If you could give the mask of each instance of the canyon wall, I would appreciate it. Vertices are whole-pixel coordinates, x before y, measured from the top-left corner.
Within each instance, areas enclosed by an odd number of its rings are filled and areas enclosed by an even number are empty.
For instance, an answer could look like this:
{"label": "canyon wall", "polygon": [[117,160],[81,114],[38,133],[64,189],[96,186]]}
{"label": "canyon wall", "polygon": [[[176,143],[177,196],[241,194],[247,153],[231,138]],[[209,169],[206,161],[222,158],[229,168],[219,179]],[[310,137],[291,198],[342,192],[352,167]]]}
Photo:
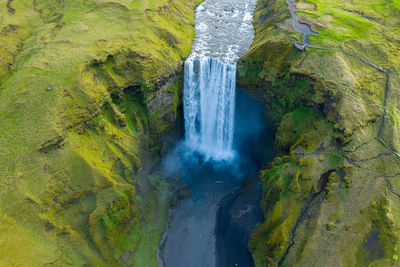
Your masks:
{"label": "canyon wall", "polygon": [[157,244],[165,227],[169,203],[173,200],[175,188],[160,179],[160,175],[149,170],[160,156],[165,135],[176,122],[182,91],[184,59],[189,55],[194,36],[194,11],[199,0],[92,1],[11,0],[0,3],[0,230],[0,266],[84,265],[93,266],[113,265],[157,266]]}
{"label": "canyon wall", "polygon": [[257,5],[254,23],[255,29],[255,42],[238,64],[238,83],[266,103],[266,113],[276,127],[275,147],[278,155],[260,174],[263,185],[263,208],[266,220],[256,231],[249,245],[258,266],[365,266],[371,263],[382,266],[398,264],[400,219],[399,200],[400,192],[399,125],[400,83],[398,74],[400,59],[400,10],[397,1],[344,1],[340,2],[313,0],[305,2],[299,1],[295,3],[300,20],[319,32],[319,36],[310,36],[310,43],[315,47],[308,47],[303,51],[295,48],[295,43],[302,44],[303,36],[297,32],[290,21],[291,15],[287,2],[283,0],[260,0]]}

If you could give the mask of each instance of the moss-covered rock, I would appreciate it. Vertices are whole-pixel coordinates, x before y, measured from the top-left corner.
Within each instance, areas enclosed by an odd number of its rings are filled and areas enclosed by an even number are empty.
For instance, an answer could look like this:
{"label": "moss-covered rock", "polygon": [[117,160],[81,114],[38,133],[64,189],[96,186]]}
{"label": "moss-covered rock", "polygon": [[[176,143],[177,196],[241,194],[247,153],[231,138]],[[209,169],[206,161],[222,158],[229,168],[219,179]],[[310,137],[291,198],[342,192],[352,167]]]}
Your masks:
{"label": "moss-covered rock", "polygon": [[[399,105],[398,51],[392,47],[400,43],[399,35],[392,34],[399,31],[400,19],[399,10],[393,2],[381,1],[299,1],[295,3],[302,20],[320,32],[320,36],[310,36],[311,45],[337,50],[325,50],[308,48],[303,52],[296,49],[293,44],[302,38],[286,20],[290,15],[286,1],[282,0],[271,1],[260,0],[257,5],[255,19],[255,41],[238,64],[238,82],[266,103],[266,112],[277,129],[275,146],[279,155],[260,175],[263,185],[263,206],[266,220],[256,231],[249,245],[257,266],[334,266],[393,265],[398,264],[399,215],[398,211],[400,186],[397,180],[400,174],[399,158],[393,152],[399,149],[394,140],[398,140],[396,119]],[[383,121],[385,94],[388,94],[387,108],[388,113],[382,136],[386,146],[379,141],[378,135]],[[371,203],[375,203],[375,208],[371,208]],[[387,68],[389,75],[384,75]]]}
{"label": "moss-covered rock", "polygon": [[156,266],[157,243],[165,226],[168,204],[172,197],[170,185],[160,181],[159,175],[149,175],[148,170],[154,162],[163,136],[174,123],[182,88],[181,76],[183,60],[190,52],[193,38],[194,7],[201,1],[194,0],[92,1],[15,0],[0,3],[0,250],[0,266],[39,266],[48,264],[81,266],[85,265],[96,266],[113,265]]}

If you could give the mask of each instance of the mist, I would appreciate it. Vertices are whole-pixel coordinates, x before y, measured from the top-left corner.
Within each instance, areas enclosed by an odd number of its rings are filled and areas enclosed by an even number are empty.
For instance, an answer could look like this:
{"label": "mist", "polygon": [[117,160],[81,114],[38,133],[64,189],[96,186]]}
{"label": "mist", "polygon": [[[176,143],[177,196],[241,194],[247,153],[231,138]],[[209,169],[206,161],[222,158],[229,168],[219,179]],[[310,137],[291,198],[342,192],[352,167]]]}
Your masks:
{"label": "mist", "polygon": [[[264,114],[264,105],[252,97],[242,90],[238,89],[236,93],[235,108],[233,147],[235,156],[229,159],[216,159],[205,156],[200,152],[196,150],[189,144],[187,144],[184,138],[184,134],[180,135],[182,139],[177,144],[173,149],[164,156],[161,165],[162,171],[165,177],[175,179],[184,177],[187,172],[194,173],[196,168],[203,167],[211,168],[217,171],[229,170],[235,179],[239,179],[248,178],[258,174],[258,170],[273,156],[273,152],[274,134],[269,125],[269,123]],[[191,182],[184,178],[185,182]]]}

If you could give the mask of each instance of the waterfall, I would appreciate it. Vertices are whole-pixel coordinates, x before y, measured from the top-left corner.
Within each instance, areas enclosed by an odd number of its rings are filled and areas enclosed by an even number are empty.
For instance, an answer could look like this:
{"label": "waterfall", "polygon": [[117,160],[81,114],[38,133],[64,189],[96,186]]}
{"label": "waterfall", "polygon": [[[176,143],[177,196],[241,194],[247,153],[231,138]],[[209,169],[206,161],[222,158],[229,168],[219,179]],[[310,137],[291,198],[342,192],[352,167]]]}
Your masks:
{"label": "waterfall", "polygon": [[208,158],[221,159],[228,159],[234,157],[233,146],[235,96],[236,68],[236,64],[232,64],[224,63],[217,59],[209,57],[201,58],[189,58],[185,63],[184,105],[185,123],[185,134],[186,140],[191,147],[203,154]]}
{"label": "waterfall", "polygon": [[235,155],[233,142],[234,132],[234,125],[236,78],[236,63],[239,59],[250,46],[253,35],[252,18],[256,0],[221,0],[217,1],[207,0],[196,9],[196,35],[190,57],[185,61],[184,90],[184,98],[185,142],[189,149],[203,154],[207,159],[222,160],[231,160]]}

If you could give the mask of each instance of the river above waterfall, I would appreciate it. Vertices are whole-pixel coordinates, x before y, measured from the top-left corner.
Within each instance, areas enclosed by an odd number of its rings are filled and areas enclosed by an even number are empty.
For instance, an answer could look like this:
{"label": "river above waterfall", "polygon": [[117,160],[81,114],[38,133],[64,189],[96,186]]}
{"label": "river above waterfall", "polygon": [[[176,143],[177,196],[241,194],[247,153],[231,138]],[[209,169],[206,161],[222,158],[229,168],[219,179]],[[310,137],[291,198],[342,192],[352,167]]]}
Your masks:
{"label": "river above waterfall", "polygon": [[205,0],[196,10],[195,28],[196,34],[190,57],[191,58],[198,58],[209,57],[217,59],[224,63],[235,64],[240,58],[250,47],[254,34],[252,22],[256,0]]}
{"label": "river above waterfall", "polygon": [[236,63],[250,46],[253,35],[252,18],[256,0],[206,0],[196,10],[196,35],[191,53],[185,62],[184,89],[183,101],[184,105],[185,137],[188,150],[200,152],[207,160],[233,160],[236,155],[233,142],[235,105],[236,77]]}

